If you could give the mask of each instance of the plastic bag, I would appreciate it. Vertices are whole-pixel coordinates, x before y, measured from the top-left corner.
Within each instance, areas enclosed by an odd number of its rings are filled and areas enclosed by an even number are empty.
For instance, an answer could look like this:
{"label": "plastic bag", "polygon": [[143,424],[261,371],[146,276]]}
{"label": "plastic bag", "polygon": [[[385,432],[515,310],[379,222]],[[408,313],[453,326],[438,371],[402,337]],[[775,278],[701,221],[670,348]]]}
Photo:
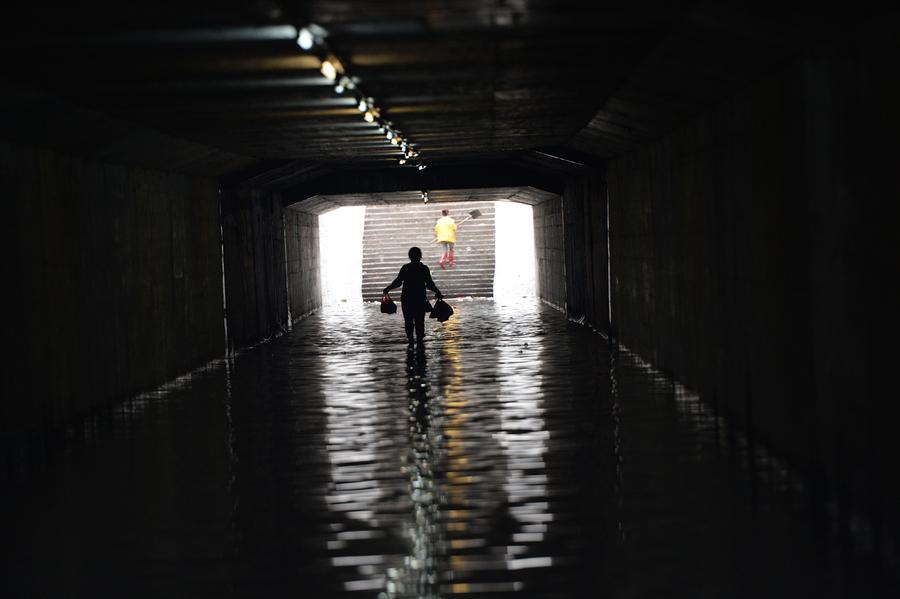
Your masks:
{"label": "plastic bag", "polygon": [[433,308],[431,302],[426,299],[425,304],[425,312],[431,312]]}
{"label": "plastic bag", "polygon": [[437,300],[435,303],[431,312],[430,318],[434,318],[441,322],[443,322],[450,318],[454,311],[451,306],[442,300]]}
{"label": "plastic bag", "polygon": [[389,294],[384,294],[381,300],[380,312],[388,314],[393,314],[397,312],[397,307],[395,302],[390,298]]}

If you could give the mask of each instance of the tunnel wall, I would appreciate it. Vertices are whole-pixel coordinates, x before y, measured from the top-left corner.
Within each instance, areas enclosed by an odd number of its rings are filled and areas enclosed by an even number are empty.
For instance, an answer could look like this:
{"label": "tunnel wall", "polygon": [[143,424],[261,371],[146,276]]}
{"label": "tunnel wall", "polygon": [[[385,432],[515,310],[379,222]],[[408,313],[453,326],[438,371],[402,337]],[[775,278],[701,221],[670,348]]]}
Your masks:
{"label": "tunnel wall", "polygon": [[888,293],[883,274],[896,271],[895,226],[887,224],[883,201],[900,196],[889,157],[897,154],[887,143],[900,132],[894,108],[900,101],[893,78],[900,69],[896,52],[885,54],[874,40],[849,47],[817,50],[704,114],[658,142],[612,161],[609,171],[614,321],[623,343],[699,391],[701,396],[756,438],[809,473],[820,490],[890,522],[896,531],[900,522],[900,490],[896,468],[900,455],[895,429],[900,412],[890,390],[892,339],[897,333],[896,296]]}
{"label": "tunnel wall", "polygon": [[564,312],[566,303],[566,261],[562,203],[560,197],[536,204],[533,208],[534,238],[537,296],[544,302]]}
{"label": "tunnel wall", "polygon": [[288,280],[288,293],[292,320],[297,320],[321,307],[322,295],[319,262],[319,228],[318,215],[289,207],[284,209],[284,224]]}
{"label": "tunnel wall", "polygon": [[47,150],[0,142],[0,182],[4,191],[6,277],[4,291],[9,307],[5,320],[8,356],[0,416],[0,429],[5,437],[46,431],[102,405],[152,387],[192,369],[223,353],[224,347],[217,183],[212,179],[85,160]]}
{"label": "tunnel wall", "polygon": [[222,218],[227,321],[228,325],[228,345],[231,350],[247,347],[286,331],[288,326],[288,306],[284,234],[285,226],[280,198],[276,195],[253,189],[228,189],[222,193]]}
{"label": "tunnel wall", "polygon": [[569,318],[586,321],[604,332],[609,329],[607,226],[607,204],[606,181],[596,169],[586,168],[584,172],[570,179],[565,186],[562,198],[564,229],[566,288],[566,310]]}

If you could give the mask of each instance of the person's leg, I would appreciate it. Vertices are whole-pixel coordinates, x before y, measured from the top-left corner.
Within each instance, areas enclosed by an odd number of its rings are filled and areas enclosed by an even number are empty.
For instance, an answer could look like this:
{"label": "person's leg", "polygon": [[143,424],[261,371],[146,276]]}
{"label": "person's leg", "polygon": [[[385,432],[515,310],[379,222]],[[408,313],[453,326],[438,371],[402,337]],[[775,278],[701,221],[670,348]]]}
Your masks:
{"label": "person's leg", "polygon": [[417,311],[415,315],[415,326],[416,336],[417,342],[421,345],[424,340],[424,326],[425,316],[424,305],[422,309]]}
{"label": "person's leg", "polygon": [[449,265],[452,269],[454,266],[454,244],[452,243],[448,243],[447,246],[448,246],[447,251],[449,263]]}
{"label": "person's leg", "polygon": [[415,314],[413,310],[409,309],[408,310],[406,306],[402,306],[402,310],[404,321],[404,327],[408,343],[413,345],[413,330],[414,326]]}
{"label": "person's leg", "polygon": [[442,270],[446,269],[445,268],[445,264],[447,260],[447,248],[448,244],[446,242],[442,242],[442,254],[439,263]]}

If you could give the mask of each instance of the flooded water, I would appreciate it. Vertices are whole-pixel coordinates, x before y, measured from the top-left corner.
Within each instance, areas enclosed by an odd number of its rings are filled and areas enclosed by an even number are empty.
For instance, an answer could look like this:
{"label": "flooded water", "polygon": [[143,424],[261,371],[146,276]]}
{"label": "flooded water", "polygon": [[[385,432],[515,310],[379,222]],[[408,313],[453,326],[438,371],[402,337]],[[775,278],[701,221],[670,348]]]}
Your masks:
{"label": "flooded water", "polygon": [[456,301],[456,315],[444,324],[428,320],[426,348],[407,353],[400,315],[382,315],[374,305],[329,308],[297,324],[290,334],[131,401],[86,423],[49,465],[22,469],[3,493],[4,597],[369,597],[373,598],[498,597],[896,597],[896,574],[871,555],[865,530],[841,544],[819,518],[801,480],[760,449],[751,449],[695,397],[624,350],[611,352],[601,337],[540,305],[504,306],[486,300]]}

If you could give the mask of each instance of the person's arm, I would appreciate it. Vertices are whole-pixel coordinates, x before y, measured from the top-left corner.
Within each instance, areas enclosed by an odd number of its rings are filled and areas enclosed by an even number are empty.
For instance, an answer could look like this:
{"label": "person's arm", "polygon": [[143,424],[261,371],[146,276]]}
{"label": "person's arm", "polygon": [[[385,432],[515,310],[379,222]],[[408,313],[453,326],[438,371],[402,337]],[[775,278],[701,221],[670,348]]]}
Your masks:
{"label": "person's arm", "polygon": [[425,280],[426,288],[434,292],[437,299],[442,299],[442,294],[436,286],[430,274],[430,270],[427,266],[423,265],[425,269]]}
{"label": "person's arm", "polygon": [[405,272],[405,266],[401,268],[401,269],[398,275],[392,283],[385,287],[383,291],[383,295],[387,295],[390,290],[398,288],[402,286],[404,278]]}

